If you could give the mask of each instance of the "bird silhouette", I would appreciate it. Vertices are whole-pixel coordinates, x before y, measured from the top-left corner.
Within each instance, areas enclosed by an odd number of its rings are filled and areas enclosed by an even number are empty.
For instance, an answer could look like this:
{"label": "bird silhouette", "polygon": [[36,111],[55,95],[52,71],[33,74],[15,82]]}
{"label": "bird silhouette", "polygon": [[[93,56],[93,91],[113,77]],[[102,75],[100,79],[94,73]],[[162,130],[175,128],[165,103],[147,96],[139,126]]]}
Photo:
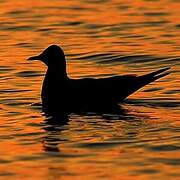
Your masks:
{"label": "bird silhouette", "polygon": [[66,70],[66,61],[65,56],[63,50],[59,46],[55,45],[51,45],[46,49],[39,55],[28,58],[28,60],[39,60],[46,64],[48,68],[43,82],[41,94],[43,110],[46,112],[69,111],[81,111],[91,109],[91,110],[100,109],[107,108],[105,109],[111,108],[117,105],[130,95],[144,86],[156,80],[169,74],[171,72],[166,72],[171,68],[166,67],[150,73],[141,76],[127,75],[116,76],[105,78],[98,78],[100,79],[92,78],[72,79],[68,77]]}

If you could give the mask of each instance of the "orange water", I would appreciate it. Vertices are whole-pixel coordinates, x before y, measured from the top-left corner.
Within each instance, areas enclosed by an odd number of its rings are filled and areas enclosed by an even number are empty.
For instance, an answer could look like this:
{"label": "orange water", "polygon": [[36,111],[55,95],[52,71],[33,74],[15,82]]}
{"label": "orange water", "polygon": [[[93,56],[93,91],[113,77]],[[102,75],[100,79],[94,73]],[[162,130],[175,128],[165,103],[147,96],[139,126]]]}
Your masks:
{"label": "orange water", "polygon": [[[176,0],[141,0],[137,1],[99,0],[72,0],[68,1],[62,0],[15,1],[3,0],[0,4],[0,103],[0,139],[1,143],[0,154],[0,179],[45,179],[49,180],[60,179],[141,179],[179,179],[180,154],[179,149],[179,122],[180,84],[179,80],[180,74],[179,68],[180,52],[180,25],[179,16],[180,2]],[[125,111],[122,115],[110,114],[99,115],[86,113],[82,115],[72,114],[67,117],[60,117],[49,120],[41,113],[41,107],[32,104],[40,102],[40,89],[46,67],[39,62],[26,62],[28,57],[39,53],[50,44],[57,44],[62,46],[67,57],[68,71],[69,76],[74,78],[91,77],[103,77],[118,74],[133,73],[143,74],[165,66],[172,66],[172,74],[150,85],[131,96],[120,107]],[[68,117],[67,123],[60,123]]]}

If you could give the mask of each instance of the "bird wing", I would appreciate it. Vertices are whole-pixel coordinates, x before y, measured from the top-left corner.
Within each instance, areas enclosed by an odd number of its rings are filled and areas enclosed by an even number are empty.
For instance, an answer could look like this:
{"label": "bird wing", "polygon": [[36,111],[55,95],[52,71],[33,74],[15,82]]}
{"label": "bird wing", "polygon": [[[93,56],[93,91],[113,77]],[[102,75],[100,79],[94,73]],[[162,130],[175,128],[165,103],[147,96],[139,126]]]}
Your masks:
{"label": "bird wing", "polygon": [[114,76],[113,77],[96,79],[90,78],[86,78],[73,81],[73,91],[76,92],[77,98],[80,97],[79,100],[87,102],[96,103],[101,102],[101,104],[104,103],[117,103],[123,100],[144,86],[156,80],[169,74],[171,72],[164,72],[171,68],[164,68],[157,71],[152,72],[141,76],[130,75]]}

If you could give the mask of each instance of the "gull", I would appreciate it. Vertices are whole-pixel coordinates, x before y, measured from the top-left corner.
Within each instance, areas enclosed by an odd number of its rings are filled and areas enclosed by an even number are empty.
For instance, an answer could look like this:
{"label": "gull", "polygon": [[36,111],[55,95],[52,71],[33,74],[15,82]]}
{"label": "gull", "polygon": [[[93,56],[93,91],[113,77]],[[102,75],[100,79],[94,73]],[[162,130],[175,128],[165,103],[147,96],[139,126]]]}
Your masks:
{"label": "gull", "polygon": [[28,60],[40,60],[47,65],[47,71],[43,82],[41,94],[42,104],[44,112],[71,111],[92,109],[98,109],[109,108],[117,105],[120,103],[130,95],[146,85],[152,82],[169,74],[168,69],[169,71],[170,67],[165,67],[147,74],[138,76],[134,75],[119,75],[110,77],[102,78],[91,78],[73,79],[68,77],[66,69],[66,60],[65,55],[61,47],[57,45],[51,45],[38,55],[28,58]]}

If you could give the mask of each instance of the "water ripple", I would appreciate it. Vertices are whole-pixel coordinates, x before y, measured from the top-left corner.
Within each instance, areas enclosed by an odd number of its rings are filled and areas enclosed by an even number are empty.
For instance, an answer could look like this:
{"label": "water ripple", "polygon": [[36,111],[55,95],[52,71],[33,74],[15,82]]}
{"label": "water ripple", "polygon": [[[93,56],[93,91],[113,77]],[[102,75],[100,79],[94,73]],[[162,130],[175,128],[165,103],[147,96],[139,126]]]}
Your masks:
{"label": "water ripple", "polygon": [[21,77],[30,77],[43,76],[43,74],[41,72],[37,71],[22,71],[14,74],[16,75],[14,76]]}
{"label": "water ripple", "polygon": [[162,152],[169,151],[176,151],[180,150],[180,147],[175,145],[159,145],[155,146],[150,146],[146,148],[152,151],[159,151],[157,152],[164,151]]}
{"label": "water ripple", "polygon": [[[0,49],[0,116],[1,165],[0,178],[17,180],[22,179],[74,179],[179,179],[179,126],[179,109],[180,105],[179,94],[180,59],[179,30],[180,26],[179,19],[179,0],[164,1],[160,0],[144,0],[138,3],[134,1],[86,0],[60,1],[56,0],[50,1],[20,1],[0,0],[0,39],[2,45]],[[166,77],[148,86],[119,105],[120,112],[105,112],[101,113],[83,112],[79,114],[62,114],[50,117],[43,113],[40,97],[42,77],[46,68],[40,62],[26,62],[27,57],[35,55],[39,53],[50,44],[57,44],[62,46],[67,57],[68,73],[74,77],[104,77],[122,73],[139,74],[144,74],[165,66],[171,66],[172,73]]]}

